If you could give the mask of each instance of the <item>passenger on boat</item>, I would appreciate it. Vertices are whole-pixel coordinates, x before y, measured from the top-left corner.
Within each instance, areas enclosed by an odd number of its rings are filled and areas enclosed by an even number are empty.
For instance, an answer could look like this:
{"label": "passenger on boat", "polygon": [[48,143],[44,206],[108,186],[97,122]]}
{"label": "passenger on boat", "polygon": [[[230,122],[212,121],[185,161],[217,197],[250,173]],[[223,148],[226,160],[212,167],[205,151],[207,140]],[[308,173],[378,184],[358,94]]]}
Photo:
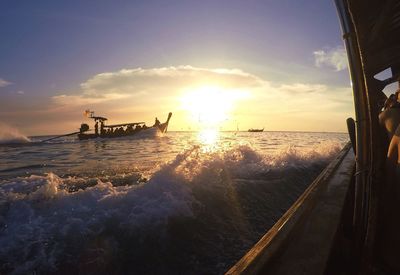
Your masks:
{"label": "passenger on boat", "polygon": [[160,122],[156,116],[155,121],[155,122],[153,126],[159,126],[160,124]]}
{"label": "passenger on boat", "polygon": [[398,102],[400,102],[400,97],[399,99],[400,93],[400,88],[395,92],[395,96]]}
{"label": "passenger on boat", "polygon": [[384,111],[382,111],[379,115],[379,122],[382,127],[386,130],[389,143],[394,134],[398,125],[400,124],[400,104],[397,100],[396,95],[392,94],[391,94],[384,104]]}
{"label": "passenger on boat", "polygon": [[[390,142],[388,153],[387,157],[390,168],[389,170],[392,171],[392,175],[388,178],[392,178],[391,176],[398,179],[399,181],[394,181],[397,182],[397,189],[400,191],[400,139],[400,126],[399,124]],[[400,196],[400,192],[399,193]]]}
{"label": "passenger on boat", "polygon": [[397,210],[399,206],[400,190],[400,108],[400,104],[398,100],[400,89],[395,94],[391,94],[386,101],[384,105],[384,111],[379,114],[379,121],[381,126],[386,130],[388,147],[386,163],[386,182],[383,191],[383,197],[385,202],[383,220],[383,228],[385,228],[382,236],[383,250],[383,257],[388,264],[395,267],[398,262],[395,255],[397,250],[400,245],[400,240],[398,232],[400,228],[400,222]]}
{"label": "passenger on boat", "polygon": [[385,103],[388,98],[384,92],[382,91],[381,90],[378,94],[378,105],[379,111],[382,111],[383,108]]}
{"label": "passenger on boat", "polygon": [[398,213],[398,210],[400,206],[400,124],[396,129],[392,138],[390,141],[386,163],[386,180],[385,187],[383,191],[384,203],[383,226],[384,229],[382,237],[382,253],[384,261],[392,268],[395,270],[400,270],[400,263],[398,259],[398,249],[400,246],[400,237],[399,233],[400,227],[400,221]]}
{"label": "passenger on boat", "polygon": [[95,127],[95,135],[98,135],[98,123],[96,120]]}
{"label": "passenger on boat", "polygon": [[104,135],[105,133],[104,127],[104,123],[102,120],[100,126],[100,131],[101,135]]}

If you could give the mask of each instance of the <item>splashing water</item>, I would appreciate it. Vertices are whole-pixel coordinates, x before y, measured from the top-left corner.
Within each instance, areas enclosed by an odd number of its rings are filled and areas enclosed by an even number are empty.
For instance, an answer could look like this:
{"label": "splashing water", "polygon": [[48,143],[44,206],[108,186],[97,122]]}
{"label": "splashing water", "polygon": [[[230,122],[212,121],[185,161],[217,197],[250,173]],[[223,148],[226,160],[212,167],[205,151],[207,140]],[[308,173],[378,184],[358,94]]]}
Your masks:
{"label": "splashing water", "polygon": [[6,124],[2,123],[0,123],[0,144],[20,143],[25,143],[30,142],[30,139],[26,136],[22,134],[16,129]]}
{"label": "splashing water", "polygon": [[[0,167],[8,168],[0,171],[0,264],[0,274],[55,273],[127,274],[222,274],[247,251],[286,210],[339,151],[348,135],[323,134],[265,133],[258,135],[239,133],[240,139],[233,134],[221,133],[220,146],[212,150],[204,150],[207,146],[198,141],[197,135],[192,133],[169,133],[163,137],[140,139],[123,139],[51,144],[31,144],[14,148],[0,147]],[[233,143],[236,139],[247,143]]]}

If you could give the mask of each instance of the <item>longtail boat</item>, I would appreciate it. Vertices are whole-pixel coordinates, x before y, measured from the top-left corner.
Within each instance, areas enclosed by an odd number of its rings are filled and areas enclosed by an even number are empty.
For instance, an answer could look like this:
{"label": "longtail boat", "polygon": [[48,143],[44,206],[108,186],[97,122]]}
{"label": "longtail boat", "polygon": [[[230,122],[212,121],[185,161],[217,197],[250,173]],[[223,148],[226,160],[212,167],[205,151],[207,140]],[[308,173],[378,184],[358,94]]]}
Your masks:
{"label": "longtail boat", "polygon": [[250,132],[263,132],[264,130],[264,128],[260,129],[255,129],[251,128],[247,131]]}
{"label": "longtail boat", "polygon": [[94,116],[94,112],[86,111],[86,113],[90,115],[89,118],[93,119],[95,123],[95,133],[86,133],[90,129],[89,125],[85,123],[81,124],[78,135],[79,140],[84,140],[96,138],[113,138],[127,136],[132,136],[144,132],[156,131],[161,133],[165,133],[167,131],[169,122],[172,115],[171,111],[168,115],[166,122],[160,123],[157,118],[153,126],[146,126],[145,122],[134,122],[124,123],[118,124],[106,125],[107,118],[99,116]]}

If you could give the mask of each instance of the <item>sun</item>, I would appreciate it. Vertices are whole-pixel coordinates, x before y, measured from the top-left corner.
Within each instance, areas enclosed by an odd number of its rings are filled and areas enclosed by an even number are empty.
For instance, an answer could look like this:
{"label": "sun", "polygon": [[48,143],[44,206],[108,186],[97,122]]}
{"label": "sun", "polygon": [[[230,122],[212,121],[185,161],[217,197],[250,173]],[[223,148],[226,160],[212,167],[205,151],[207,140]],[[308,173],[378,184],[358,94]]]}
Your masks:
{"label": "sun", "polygon": [[181,98],[182,108],[187,111],[193,122],[197,122],[200,126],[200,128],[213,128],[218,127],[225,121],[229,119],[236,102],[241,99],[245,98],[247,93],[243,91],[226,89],[214,86],[204,86],[185,91]]}

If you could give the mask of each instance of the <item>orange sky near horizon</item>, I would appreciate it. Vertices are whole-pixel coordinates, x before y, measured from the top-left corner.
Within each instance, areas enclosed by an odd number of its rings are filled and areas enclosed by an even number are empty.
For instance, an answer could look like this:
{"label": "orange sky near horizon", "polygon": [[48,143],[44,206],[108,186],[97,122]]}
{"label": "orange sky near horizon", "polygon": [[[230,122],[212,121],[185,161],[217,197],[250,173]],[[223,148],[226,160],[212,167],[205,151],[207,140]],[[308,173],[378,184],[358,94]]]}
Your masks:
{"label": "orange sky near horizon", "polygon": [[[153,124],[154,118],[158,117],[161,122],[165,121],[168,112],[174,112],[169,127],[169,131],[198,131],[209,128],[224,131],[246,130],[250,128],[263,128],[267,131],[287,131],[346,132],[345,118],[353,116],[351,88],[335,88],[320,84],[299,83],[279,85],[237,69],[208,69],[183,66],[173,68],[129,70],[97,75],[80,85],[80,91],[51,97],[51,108],[37,112],[32,111],[30,117],[37,116],[46,122],[31,124],[35,127],[18,127],[22,133],[30,135],[61,134],[75,131],[83,123],[94,124],[89,118],[83,117],[82,112],[87,109],[94,110],[96,115],[108,117],[108,124],[143,121],[149,126]],[[21,116],[25,115],[22,111]]]}
{"label": "orange sky near horizon", "polygon": [[[169,112],[174,112],[168,130],[175,131],[199,130],[207,128],[229,131],[263,128],[268,131],[311,131],[346,132],[346,117],[354,116],[353,100],[347,64],[347,57],[334,4],[329,1],[294,1],[290,4],[284,1],[229,1],[229,5],[219,1],[185,1],[168,5],[133,1],[120,6],[106,2],[98,4],[96,9],[86,1],[47,3],[30,2],[25,5],[11,1],[3,7],[2,29],[6,43],[0,43],[0,123],[6,124],[27,135],[63,134],[76,131],[82,122],[93,125],[91,120],[82,116],[84,109],[94,110],[96,114],[107,117],[110,124],[140,121],[152,125],[156,116],[163,122]],[[155,13],[157,20],[149,20]]]}

